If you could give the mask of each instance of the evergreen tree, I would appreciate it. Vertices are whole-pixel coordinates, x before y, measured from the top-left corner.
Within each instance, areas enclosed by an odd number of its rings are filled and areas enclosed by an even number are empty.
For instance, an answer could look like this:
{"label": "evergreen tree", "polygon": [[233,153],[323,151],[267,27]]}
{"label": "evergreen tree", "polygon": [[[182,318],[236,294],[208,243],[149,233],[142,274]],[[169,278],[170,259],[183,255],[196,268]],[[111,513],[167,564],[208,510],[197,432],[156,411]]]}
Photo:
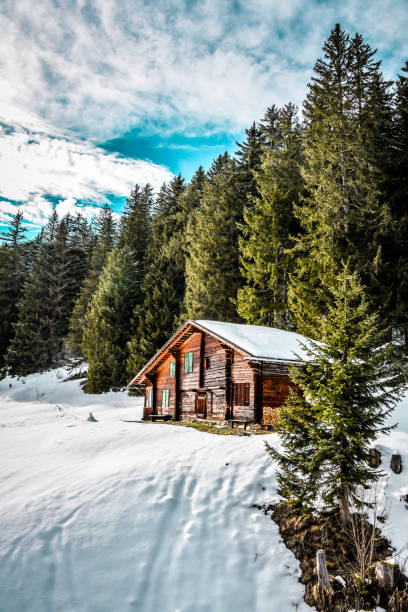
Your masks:
{"label": "evergreen tree", "polygon": [[289,304],[296,317],[295,323],[300,331],[309,335],[309,318],[312,322],[316,312],[324,312],[327,302],[323,287],[339,269],[342,259],[350,261],[353,270],[357,271],[366,285],[374,308],[385,309],[384,296],[377,298],[384,267],[381,238],[389,232],[389,210],[382,193],[384,179],[381,170],[384,160],[387,139],[381,135],[382,150],[377,149],[376,140],[382,126],[389,124],[390,112],[388,90],[389,84],[383,81],[378,62],[373,61],[373,53],[358,35],[353,41],[337,24],[324,46],[324,58],[316,62],[315,71],[304,106],[306,133],[304,178],[308,196],[295,211],[303,230],[295,246],[296,266],[289,290]]}
{"label": "evergreen tree", "polygon": [[153,195],[153,188],[148,182],[142,189],[137,183],[126,202],[124,210],[122,214],[118,242],[118,246],[121,248],[125,246],[130,249],[136,259],[143,267],[151,234],[151,217],[154,200]]}
{"label": "evergreen tree", "polygon": [[303,357],[300,361],[301,367],[293,369],[291,376],[300,389],[300,393],[292,392],[281,410],[278,428],[283,444],[283,452],[278,452],[267,445],[268,452],[279,465],[278,479],[285,496],[300,503],[306,508],[323,512],[339,509],[343,524],[348,522],[350,500],[358,502],[357,493],[360,487],[367,487],[379,477],[379,472],[369,466],[369,448],[379,433],[388,431],[385,422],[398,395],[398,385],[402,379],[400,366],[391,365],[392,346],[384,344],[384,336],[377,314],[370,314],[371,308],[356,274],[350,274],[348,267],[344,266],[327,289],[330,299],[325,315],[315,321],[317,335],[322,338],[322,343],[311,341],[303,347]]}
{"label": "evergreen tree", "polygon": [[84,326],[85,316],[93,295],[97,289],[101,272],[114,245],[116,229],[112,211],[109,205],[105,204],[100,211],[93,223],[92,231],[96,242],[94,245],[87,273],[76,300],[70,317],[68,334],[66,338],[66,342],[70,352],[73,357],[83,357],[82,346],[82,338]]}
{"label": "evergreen tree", "polygon": [[238,289],[242,282],[239,266],[238,237],[238,224],[242,221],[243,205],[238,177],[238,169],[236,161],[224,155],[217,159],[217,170],[205,184],[200,207],[192,217],[187,228],[187,240],[190,246],[190,251],[186,263],[186,290],[185,303],[188,319],[216,319],[228,321],[239,321],[234,303]]}
{"label": "evergreen tree", "polygon": [[404,74],[400,75],[396,84],[395,142],[394,153],[392,161],[391,190],[391,207],[393,223],[393,234],[389,244],[390,259],[388,280],[386,284],[389,289],[394,288],[393,310],[391,319],[394,330],[400,333],[405,345],[405,350],[408,351],[408,211],[407,206],[408,196],[408,67],[408,60],[402,70]]}
{"label": "evergreen tree", "polygon": [[[274,108],[268,110],[264,123],[268,118],[268,144],[263,156],[261,169],[255,175],[258,195],[244,212],[243,236],[239,238],[240,259],[245,285],[238,290],[237,309],[240,316],[248,323],[268,325],[286,329],[291,327],[289,315],[287,293],[288,281],[292,263],[287,251],[293,246],[293,236],[298,232],[298,226],[293,213],[293,205],[298,204],[303,185],[301,174],[302,152],[303,146],[301,129],[297,116],[297,108],[292,104],[288,104],[279,111]],[[273,122],[270,120],[273,110]]]}
{"label": "evergreen tree", "polygon": [[19,211],[11,221],[6,232],[1,234],[3,243],[0,247],[0,368],[4,363],[4,357],[8,346],[13,335],[13,324],[17,321],[18,313],[18,303],[21,296],[23,281],[26,270],[26,264],[25,249],[23,241],[26,230],[23,225],[23,214]]}
{"label": "evergreen tree", "polygon": [[258,195],[258,188],[255,173],[259,171],[261,164],[262,153],[265,142],[265,138],[262,130],[254,121],[250,128],[245,130],[246,140],[242,143],[236,142],[238,149],[235,155],[237,163],[236,171],[237,171],[236,183],[238,183],[242,193],[237,196],[242,198],[243,207],[247,207],[252,205],[253,198]]}
{"label": "evergreen tree", "polygon": [[66,333],[71,304],[71,282],[66,231],[66,225],[58,222],[58,216],[54,213],[47,224],[30,273],[24,286],[23,293],[20,303],[18,320],[14,325],[15,334],[8,348],[6,356],[6,365],[12,375],[24,375],[51,367],[63,357],[63,337]]}
{"label": "evergreen tree", "polygon": [[[201,200],[203,196],[206,176],[201,165],[192,178],[190,183],[185,191],[180,198],[180,211],[178,215],[180,224],[180,230],[177,238],[179,245],[179,249],[178,254],[181,259],[180,264],[186,269],[186,262],[190,254],[191,245],[187,228],[189,222],[193,216],[199,209],[201,205]],[[180,326],[188,319],[187,310],[185,303],[185,295],[183,295],[183,303],[180,309],[180,313],[177,325]]]}
{"label": "evergreen tree", "polygon": [[137,305],[133,314],[133,337],[129,342],[128,349],[129,353],[128,370],[129,376],[133,376],[140,368],[164,343],[176,328],[184,298],[185,284],[184,257],[183,249],[185,216],[183,215],[182,198],[186,188],[184,180],[179,174],[167,185],[163,185],[157,198],[150,243],[145,267],[146,271],[142,286],[144,297],[143,305]]}
{"label": "evergreen tree", "polygon": [[123,386],[127,383],[126,366],[128,355],[127,345],[129,338],[129,324],[135,304],[139,299],[141,270],[127,247],[114,249],[109,256],[101,275],[98,287],[92,298],[91,304],[85,316],[82,349],[89,364],[87,378],[88,390],[92,393],[98,393],[106,391],[113,387]]}

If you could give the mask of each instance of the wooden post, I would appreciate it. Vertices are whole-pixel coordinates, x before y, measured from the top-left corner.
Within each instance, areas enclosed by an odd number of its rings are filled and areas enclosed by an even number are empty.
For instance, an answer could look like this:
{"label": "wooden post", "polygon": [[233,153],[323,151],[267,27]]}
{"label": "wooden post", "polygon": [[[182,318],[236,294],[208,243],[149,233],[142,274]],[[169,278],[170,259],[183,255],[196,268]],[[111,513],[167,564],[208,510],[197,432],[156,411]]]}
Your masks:
{"label": "wooden post", "polygon": [[232,415],[232,409],[231,376],[231,369],[232,353],[232,349],[225,345],[221,345],[224,349],[225,353],[225,393],[226,405],[225,420],[229,420]]}
{"label": "wooden post", "polygon": [[318,579],[318,585],[323,591],[326,595],[331,595],[331,590],[329,577],[327,569],[325,550],[319,549],[316,554],[316,564]]}
{"label": "wooden post", "polygon": [[199,379],[198,384],[199,388],[203,388],[204,384],[204,366],[203,362],[204,358],[204,341],[205,337],[204,333],[201,333],[200,342],[199,364]]}
{"label": "wooden post", "polygon": [[251,364],[253,369],[254,398],[254,419],[255,423],[262,423],[262,364],[256,363]]}
{"label": "wooden post", "polygon": [[152,384],[152,414],[157,414],[156,409],[156,393],[155,378],[154,374],[146,374],[145,376],[148,381]]}
{"label": "wooden post", "polygon": [[402,462],[401,455],[399,454],[393,454],[391,458],[391,460],[390,467],[393,472],[397,474],[400,474],[402,470]]}
{"label": "wooden post", "polygon": [[179,352],[178,350],[169,350],[170,353],[173,357],[175,361],[175,367],[174,388],[173,386],[174,392],[174,408],[173,417],[176,421],[180,420],[179,399]]}

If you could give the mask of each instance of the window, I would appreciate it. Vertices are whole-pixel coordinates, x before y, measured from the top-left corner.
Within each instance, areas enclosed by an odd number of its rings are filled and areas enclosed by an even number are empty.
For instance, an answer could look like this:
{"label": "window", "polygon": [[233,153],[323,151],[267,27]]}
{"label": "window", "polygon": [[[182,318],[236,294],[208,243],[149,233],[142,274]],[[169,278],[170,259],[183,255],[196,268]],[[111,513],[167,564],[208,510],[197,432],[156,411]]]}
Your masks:
{"label": "window", "polygon": [[208,356],[205,356],[203,360],[203,363],[204,369],[209,369],[210,365],[210,360]]}
{"label": "window", "polygon": [[153,399],[153,389],[150,387],[148,387],[146,393],[146,402],[145,407],[152,407]]}
{"label": "window", "polygon": [[249,383],[233,383],[232,389],[233,393],[233,404],[240,406],[250,406],[250,387]]}
{"label": "window", "polygon": [[170,392],[169,389],[163,389],[162,392],[162,407],[169,407],[169,396]]}
{"label": "window", "polygon": [[170,361],[169,368],[169,375],[171,376],[175,376],[175,365],[176,365],[174,360],[172,361]]}
{"label": "window", "polygon": [[189,352],[185,354],[184,371],[186,373],[191,373],[193,370],[193,352]]}

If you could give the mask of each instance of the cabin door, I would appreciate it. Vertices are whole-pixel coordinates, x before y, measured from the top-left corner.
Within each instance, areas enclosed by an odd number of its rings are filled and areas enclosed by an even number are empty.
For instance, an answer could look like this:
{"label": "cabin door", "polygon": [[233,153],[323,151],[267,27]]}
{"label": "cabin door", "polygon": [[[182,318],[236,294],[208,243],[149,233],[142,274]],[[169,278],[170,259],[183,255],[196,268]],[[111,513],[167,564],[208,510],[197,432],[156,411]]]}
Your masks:
{"label": "cabin door", "polygon": [[207,394],[205,393],[196,393],[195,409],[197,418],[206,418],[207,416]]}

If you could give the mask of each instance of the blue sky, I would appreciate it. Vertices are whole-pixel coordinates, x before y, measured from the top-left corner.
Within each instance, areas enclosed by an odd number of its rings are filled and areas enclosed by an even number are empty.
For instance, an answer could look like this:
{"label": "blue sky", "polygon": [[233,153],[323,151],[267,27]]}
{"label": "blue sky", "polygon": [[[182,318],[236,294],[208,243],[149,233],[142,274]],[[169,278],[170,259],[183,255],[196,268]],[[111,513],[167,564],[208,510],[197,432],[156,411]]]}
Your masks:
{"label": "blue sky", "polygon": [[187,180],[201,163],[206,169],[214,158],[226,149],[233,153],[247,126],[261,118],[268,106],[293,101],[301,105],[315,60],[321,55],[321,46],[337,21],[353,35],[358,30],[378,52],[387,78],[394,78],[408,56],[408,0],[331,0],[250,0],[240,1],[188,0],[35,0],[2,0],[0,7],[0,173],[0,225],[4,225],[20,207],[34,230],[42,225],[55,206],[61,215],[80,210],[90,218],[98,206],[109,200],[118,213],[133,184],[151,182],[156,189],[180,171]]}

